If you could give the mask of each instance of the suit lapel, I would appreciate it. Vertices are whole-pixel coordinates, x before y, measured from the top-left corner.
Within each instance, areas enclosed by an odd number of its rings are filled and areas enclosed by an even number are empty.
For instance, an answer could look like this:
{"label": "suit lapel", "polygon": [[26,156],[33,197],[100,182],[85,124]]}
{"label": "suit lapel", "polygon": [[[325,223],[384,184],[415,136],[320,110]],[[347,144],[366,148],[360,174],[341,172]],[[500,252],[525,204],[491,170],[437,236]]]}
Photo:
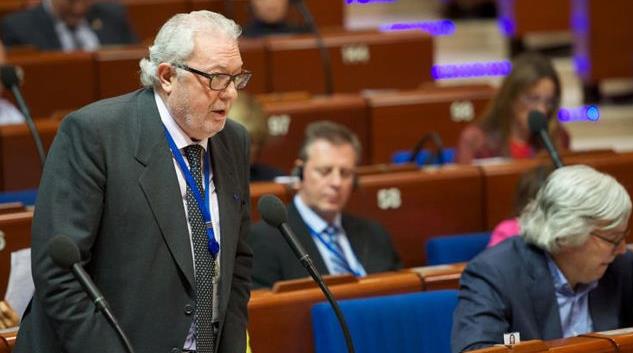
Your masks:
{"label": "suit lapel", "polygon": [[364,236],[364,229],[359,229],[361,228],[359,223],[353,221],[348,217],[343,214],[342,219],[342,224],[345,234],[349,241],[354,254],[367,273],[371,271],[370,270],[367,265],[371,263],[371,259],[369,257],[368,247],[368,243]]}
{"label": "suit lapel", "polygon": [[232,156],[223,138],[225,133],[220,132],[209,140],[209,146],[211,154],[213,174],[213,181],[215,186],[218,199],[219,212],[221,254],[220,258],[221,264],[221,278],[229,278],[234,261],[238,235],[240,234],[235,229],[239,229],[241,212],[239,212],[239,207],[241,203],[235,166],[228,157]]}
{"label": "suit lapel", "polygon": [[545,255],[541,251],[529,245],[522,242],[518,246],[519,254],[523,259],[523,263],[526,264],[525,268],[530,278],[530,282],[527,289],[534,312],[534,317],[540,319],[535,321],[540,330],[540,334],[543,339],[552,339],[562,337],[561,321],[555,294],[555,290],[551,279],[551,275],[547,266]]}
{"label": "suit lapel", "polygon": [[617,281],[612,271],[608,270],[600,281],[598,286],[589,293],[589,309],[593,324],[593,331],[602,331],[620,327],[619,319],[621,314],[621,290],[617,285]]}
{"label": "suit lapel", "polygon": [[139,178],[139,183],[147,199],[149,205],[159,226],[165,242],[174,260],[187,280],[189,286],[193,289],[193,260],[184,207],[171,154],[164,135],[163,128],[153,95],[153,90],[144,90],[139,95],[136,112],[138,140],[138,144],[135,157],[145,168]]}
{"label": "suit lapel", "polygon": [[288,221],[291,228],[295,233],[299,241],[312,259],[314,264],[319,272],[323,274],[329,274],[329,271],[319,250],[311,234],[310,234],[307,226],[301,217],[293,202],[291,202],[288,207]]}

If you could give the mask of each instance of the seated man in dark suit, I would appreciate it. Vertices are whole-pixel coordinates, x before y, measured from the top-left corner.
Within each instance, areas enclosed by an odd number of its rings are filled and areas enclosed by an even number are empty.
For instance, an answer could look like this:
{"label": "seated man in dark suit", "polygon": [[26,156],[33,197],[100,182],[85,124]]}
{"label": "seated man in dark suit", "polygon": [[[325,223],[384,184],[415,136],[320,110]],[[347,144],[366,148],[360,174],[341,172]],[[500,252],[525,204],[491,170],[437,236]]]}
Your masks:
{"label": "seated man in dark suit", "polygon": [[633,254],[626,250],[625,239],[629,233],[628,222],[631,211],[631,201],[627,192],[615,179],[586,166],[579,165],[559,168],[551,174],[534,199],[526,207],[520,217],[522,237],[513,237],[481,254],[469,263],[461,277],[461,291],[454,317],[452,337],[452,351],[456,353],[488,346],[504,342],[504,334],[513,334],[523,340],[539,339],[546,340],[574,336],[589,332],[609,330],[633,325]]}
{"label": "seated man in dark suit", "polygon": [[113,2],[98,2],[94,3],[90,0],[43,0],[40,5],[8,15],[0,21],[0,34],[6,47],[30,45],[40,50],[61,50],[65,51],[80,50],[93,51],[104,45],[119,45],[137,43],[137,38],[128,22],[125,10],[120,4]]}
{"label": "seated man in dark suit", "polygon": [[[360,276],[370,273],[381,272],[399,269],[402,265],[393,247],[389,236],[382,226],[374,222],[341,213],[352,191],[355,181],[355,170],[361,155],[361,147],[358,138],[345,127],[331,122],[322,121],[310,124],[306,130],[306,138],[301,148],[295,174],[300,178],[298,192],[288,210],[288,223],[320,272],[324,274],[339,274],[350,273]],[[249,244],[254,252],[253,275],[253,284],[260,287],[271,287],[276,281],[306,277],[308,274],[295,257],[278,230],[260,221],[252,227],[249,237]]]}

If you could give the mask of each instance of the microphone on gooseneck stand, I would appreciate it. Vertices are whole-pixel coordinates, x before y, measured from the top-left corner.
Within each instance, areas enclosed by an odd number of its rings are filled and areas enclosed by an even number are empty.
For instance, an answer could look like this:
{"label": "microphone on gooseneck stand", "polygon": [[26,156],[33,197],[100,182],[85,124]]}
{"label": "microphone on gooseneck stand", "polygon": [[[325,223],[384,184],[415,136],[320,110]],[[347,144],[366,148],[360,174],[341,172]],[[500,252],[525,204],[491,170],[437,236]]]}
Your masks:
{"label": "microphone on gooseneck stand", "polygon": [[545,148],[548,152],[556,168],[559,168],[563,166],[562,161],[555,147],[552,142],[548,132],[547,119],[545,115],[542,112],[534,110],[529,112],[528,117],[528,124],[530,131],[533,135],[538,135],[541,139]]}
{"label": "microphone on gooseneck stand", "polygon": [[314,19],[310,11],[305,4],[303,0],[291,0],[291,1],[302,16],[306,25],[315,36],[321,59],[325,83],[325,93],[328,95],[332,95],[334,91],[332,67],[330,55],[326,47],[322,37]]}
{"label": "microphone on gooseneck stand", "polygon": [[338,304],[313,263],[311,259],[297,239],[287,222],[287,211],[280,199],[272,195],[263,195],[258,202],[258,210],[265,222],[271,226],[279,230],[300,262],[319,286],[332,307],[335,313],[343,332],[349,353],[354,353],[354,347],[348,327]]}
{"label": "microphone on gooseneck stand", "polygon": [[93,301],[98,310],[102,312],[113,327],[129,353],[134,353],[133,347],[112,313],[106,300],[90,277],[84,269],[80,262],[80,252],[78,247],[69,237],[62,235],[58,235],[51,239],[48,244],[49,254],[56,265],[67,270],[72,270],[73,274]]}
{"label": "microphone on gooseneck stand", "polygon": [[21,68],[11,65],[2,65],[0,68],[0,80],[2,81],[2,85],[7,89],[11,91],[15,98],[19,108],[23,115],[26,123],[30,131],[36,147],[36,149],[40,159],[42,167],[44,166],[45,158],[45,154],[41,138],[32,118],[29,110],[19,88],[19,85],[22,80],[23,73]]}

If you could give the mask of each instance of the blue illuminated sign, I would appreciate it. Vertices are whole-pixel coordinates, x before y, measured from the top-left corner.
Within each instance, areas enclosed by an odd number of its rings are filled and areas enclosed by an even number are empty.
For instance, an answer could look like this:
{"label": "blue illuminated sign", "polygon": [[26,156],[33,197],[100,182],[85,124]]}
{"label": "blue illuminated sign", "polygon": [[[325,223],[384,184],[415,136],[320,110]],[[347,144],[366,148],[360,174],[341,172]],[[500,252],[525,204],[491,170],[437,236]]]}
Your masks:
{"label": "blue illuminated sign", "polygon": [[391,31],[414,30],[420,30],[428,33],[434,36],[445,35],[452,35],[455,31],[455,25],[453,21],[449,20],[439,20],[435,21],[410,22],[402,23],[396,23],[381,25],[380,28],[381,31]]}
{"label": "blue illuminated sign", "polygon": [[398,1],[396,0],[345,0],[346,2],[346,4],[350,4],[355,3],[359,4],[376,3],[392,3]]}
{"label": "blue illuminated sign", "polygon": [[571,108],[561,108],[558,113],[558,120],[564,123],[576,121],[588,121],[595,122],[600,119],[600,111],[598,106],[594,105],[588,105],[584,106]]}
{"label": "blue illuminated sign", "polygon": [[458,64],[438,65],[433,65],[431,72],[432,76],[435,80],[448,79],[469,78],[474,77],[497,76],[506,76],[512,71],[512,65],[510,61],[505,60],[503,61],[481,62],[474,62]]}

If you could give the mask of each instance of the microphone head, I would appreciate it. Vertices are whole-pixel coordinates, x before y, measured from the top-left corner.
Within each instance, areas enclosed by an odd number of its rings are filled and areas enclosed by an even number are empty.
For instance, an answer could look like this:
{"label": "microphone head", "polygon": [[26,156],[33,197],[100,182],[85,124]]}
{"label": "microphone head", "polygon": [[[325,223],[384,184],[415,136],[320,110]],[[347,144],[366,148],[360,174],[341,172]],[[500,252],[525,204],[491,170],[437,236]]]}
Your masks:
{"label": "microphone head", "polygon": [[543,130],[547,131],[548,129],[547,124],[547,120],[546,116],[542,112],[535,110],[529,112],[528,117],[528,125],[531,133],[536,134]]}
{"label": "microphone head", "polygon": [[287,222],[287,212],[286,208],[282,202],[279,198],[273,195],[268,194],[261,197],[258,202],[258,210],[260,214],[266,223],[276,228],[278,228],[282,224]]}
{"label": "microphone head", "polygon": [[49,254],[55,264],[65,269],[70,269],[74,264],[79,262],[81,258],[79,249],[75,242],[65,235],[57,235],[49,241]]}
{"label": "microphone head", "polygon": [[13,65],[0,65],[0,80],[2,81],[2,85],[9,90],[11,87],[19,85],[22,79],[23,74],[22,69],[18,67]]}

